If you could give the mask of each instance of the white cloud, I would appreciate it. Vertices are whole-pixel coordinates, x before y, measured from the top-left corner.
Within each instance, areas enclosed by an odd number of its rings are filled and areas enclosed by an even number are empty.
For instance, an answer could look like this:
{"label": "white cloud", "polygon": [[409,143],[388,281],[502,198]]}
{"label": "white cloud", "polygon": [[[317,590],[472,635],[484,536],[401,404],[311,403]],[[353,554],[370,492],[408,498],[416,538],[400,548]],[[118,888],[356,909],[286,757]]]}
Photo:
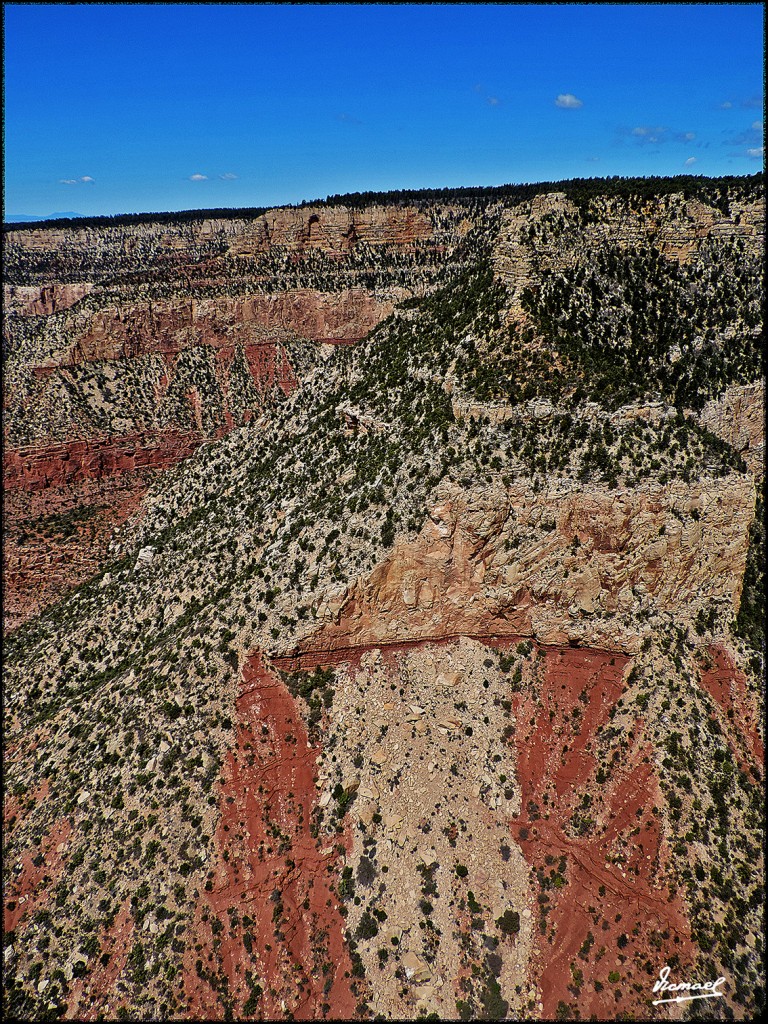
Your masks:
{"label": "white cloud", "polygon": [[760,132],[763,130],[763,122],[760,120],[755,120],[751,126],[752,130]]}
{"label": "white cloud", "polygon": [[188,180],[195,182],[203,181],[208,180],[208,176],[198,173],[190,175]]}
{"label": "white cloud", "polygon": [[683,141],[693,141],[696,137],[694,132],[685,132],[682,137]]}
{"label": "white cloud", "polygon": [[77,180],[75,179],[60,179],[59,183],[64,184],[72,185],[77,184]]}
{"label": "white cloud", "polygon": [[685,160],[684,165],[685,167],[689,167],[696,163],[696,158],[694,157],[689,157],[689,158]]}
{"label": "white cloud", "polygon": [[724,102],[720,104],[720,109],[726,110],[728,109],[732,109],[733,105],[733,103],[729,101]]}
{"label": "white cloud", "polygon": [[79,181],[83,183],[94,183],[95,179],[89,175],[85,175],[80,177]]}
{"label": "white cloud", "polygon": [[490,96],[487,100],[488,105],[493,106],[498,106],[500,102],[498,98],[494,96]]}
{"label": "white cloud", "polygon": [[219,175],[220,179],[227,181],[236,180],[239,176],[230,172],[228,172],[223,174]]}
{"label": "white cloud", "polygon": [[562,109],[580,109],[583,105],[583,101],[582,101],[572,94],[559,94],[554,102],[556,106]]}
{"label": "white cloud", "polygon": [[752,158],[762,158],[764,154],[764,147],[760,147],[756,148],[751,148],[747,150],[747,155]]}

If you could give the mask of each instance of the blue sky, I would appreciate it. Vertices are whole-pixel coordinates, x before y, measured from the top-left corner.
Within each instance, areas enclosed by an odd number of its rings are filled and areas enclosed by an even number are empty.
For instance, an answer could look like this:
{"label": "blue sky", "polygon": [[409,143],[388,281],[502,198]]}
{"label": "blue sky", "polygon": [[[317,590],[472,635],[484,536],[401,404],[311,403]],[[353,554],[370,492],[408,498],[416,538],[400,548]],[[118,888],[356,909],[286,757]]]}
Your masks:
{"label": "blue sky", "polygon": [[608,175],[749,174],[763,168],[763,4],[630,5],[254,5],[5,4],[5,212],[44,215],[60,211],[96,214],[290,203],[350,191],[496,184]]}

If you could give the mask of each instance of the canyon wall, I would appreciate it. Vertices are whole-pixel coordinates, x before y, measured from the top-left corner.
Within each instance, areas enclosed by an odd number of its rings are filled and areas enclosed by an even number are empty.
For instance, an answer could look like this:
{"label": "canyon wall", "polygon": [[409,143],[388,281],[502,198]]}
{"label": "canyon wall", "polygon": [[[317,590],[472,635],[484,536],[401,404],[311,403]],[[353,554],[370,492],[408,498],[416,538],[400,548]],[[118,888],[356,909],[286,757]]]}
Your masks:
{"label": "canyon wall", "polygon": [[37,491],[50,487],[57,488],[87,480],[97,480],[121,473],[129,473],[144,469],[165,469],[188,457],[204,440],[199,434],[170,430],[163,432],[125,435],[115,438],[102,438],[53,444],[42,447],[29,446],[6,451],[4,458],[4,490],[11,492],[16,490]]}
{"label": "canyon wall", "polygon": [[429,512],[429,518],[415,542],[397,541],[393,553],[368,576],[342,591],[330,591],[316,613],[329,621],[315,639],[317,649],[463,634],[476,636],[529,635],[546,644],[576,644],[636,653],[648,628],[641,624],[652,613],[667,613],[687,622],[711,602],[721,602],[734,615],[738,610],[755,499],[752,478],[738,477],[727,480],[645,485],[631,490],[588,489],[571,484],[535,493],[528,484],[514,485],[507,489],[446,490]]}
{"label": "canyon wall", "polygon": [[724,440],[742,454],[749,469],[759,479],[764,471],[765,449],[765,384],[763,380],[745,385],[729,386],[722,395],[706,404],[699,416],[701,424]]}
{"label": "canyon wall", "polygon": [[47,316],[69,308],[77,303],[92,290],[93,286],[89,281],[76,284],[53,284],[38,286],[4,285],[4,304],[6,311],[30,316]]}
{"label": "canyon wall", "polygon": [[199,344],[217,347],[273,341],[278,337],[290,338],[296,335],[319,342],[358,341],[394,310],[395,304],[408,294],[402,289],[393,289],[384,294],[369,293],[362,289],[349,289],[326,294],[309,288],[267,294],[253,294],[240,297],[195,298],[166,300],[137,304],[129,302],[95,311],[73,323],[67,334],[66,346],[58,353],[43,360],[41,366],[74,365],[97,360],[132,358],[153,353],[173,353]]}
{"label": "canyon wall", "polygon": [[687,200],[678,195],[668,197],[662,202],[646,202],[630,207],[611,199],[598,200],[585,223],[576,204],[562,193],[549,193],[505,211],[494,255],[495,270],[517,300],[526,287],[535,286],[541,269],[556,270],[573,266],[586,248],[615,245],[632,252],[652,245],[665,257],[684,263],[692,259],[708,239],[740,240],[750,253],[761,251],[765,225],[765,200],[743,203],[734,203],[728,215],[695,199]]}

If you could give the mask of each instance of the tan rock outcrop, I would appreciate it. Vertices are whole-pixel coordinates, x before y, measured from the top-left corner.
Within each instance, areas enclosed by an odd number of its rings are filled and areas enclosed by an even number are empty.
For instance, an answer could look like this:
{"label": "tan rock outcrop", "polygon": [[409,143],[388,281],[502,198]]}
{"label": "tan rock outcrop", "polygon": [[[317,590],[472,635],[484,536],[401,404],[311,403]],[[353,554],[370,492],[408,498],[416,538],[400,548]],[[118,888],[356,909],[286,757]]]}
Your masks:
{"label": "tan rock outcrop", "polygon": [[371,206],[359,210],[341,206],[273,209],[253,221],[243,222],[207,221],[201,227],[200,236],[213,235],[225,231],[230,234],[228,224],[238,224],[229,241],[230,252],[241,254],[260,251],[271,246],[284,246],[290,249],[316,248],[332,253],[345,253],[358,242],[374,245],[390,244],[407,245],[432,236],[433,228],[428,216],[413,207],[393,207]]}
{"label": "tan rock outcrop", "polygon": [[727,480],[645,485],[634,490],[595,489],[587,493],[570,482],[538,495],[524,484],[484,491],[446,490],[432,509],[420,534],[413,542],[399,541],[388,559],[350,588],[345,601],[324,612],[333,618],[314,639],[318,648],[464,634],[476,636],[531,635],[546,644],[576,643],[635,652],[642,638],[642,612],[668,612],[689,623],[702,606],[719,600],[738,610],[748,542],[748,528],[754,514],[754,486],[751,477],[733,477]]}
{"label": "tan rock outcrop", "polygon": [[360,241],[373,246],[388,244],[407,246],[431,237],[434,230],[430,218],[414,206],[371,206],[361,209],[338,206],[317,206],[274,208],[257,217],[231,218],[205,218],[180,225],[171,225],[162,221],[101,227],[59,228],[22,227],[8,232],[6,240],[14,246],[37,253],[73,249],[109,248],[116,252],[126,253],[148,244],[155,244],[179,252],[213,241],[224,241],[232,254],[259,253],[277,245],[292,250],[318,249],[331,253],[344,253]]}
{"label": "tan rock outcrop", "polygon": [[539,196],[504,212],[500,234],[494,252],[494,269],[508,287],[514,300],[518,300],[525,287],[535,286],[541,269],[564,270],[573,266],[586,247],[609,244],[632,250],[652,245],[667,257],[685,264],[695,255],[708,238],[741,239],[749,252],[761,251],[765,217],[765,201],[735,204],[729,215],[696,200],[685,200],[681,194],[668,197],[665,206],[655,201],[630,209],[613,199],[603,198],[594,202],[594,222],[582,226],[576,205],[561,192]]}
{"label": "tan rock outcrop", "polygon": [[742,454],[751,472],[758,476],[763,474],[765,439],[764,419],[765,415],[765,385],[763,380],[746,385],[735,385],[730,387],[718,398],[706,404],[700,415],[701,424],[734,447]]}
{"label": "tan rock outcrop", "polygon": [[72,307],[93,289],[93,284],[88,282],[71,284],[55,284],[36,286],[4,285],[4,304],[7,311],[24,315],[49,315]]}

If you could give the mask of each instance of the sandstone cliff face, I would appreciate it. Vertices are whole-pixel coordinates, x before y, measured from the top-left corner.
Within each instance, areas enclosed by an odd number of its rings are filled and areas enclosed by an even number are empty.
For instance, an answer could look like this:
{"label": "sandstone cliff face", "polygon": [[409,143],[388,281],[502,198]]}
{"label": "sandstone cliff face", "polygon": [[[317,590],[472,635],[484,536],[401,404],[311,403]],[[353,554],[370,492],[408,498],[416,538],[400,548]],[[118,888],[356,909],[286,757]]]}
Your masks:
{"label": "sandstone cliff face", "polygon": [[234,255],[258,254],[274,247],[281,247],[294,252],[316,249],[335,255],[349,252],[358,242],[373,246],[391,245],[409,246],[432,237],[435,228],[427,214],[412,206],[374,206],[361,209],[330,206],[273,209],[256,218],[203,219],[173,226],[160,222],[109,227],[55,228],[19,228],[8,232],[7,241],[15,249],[38,256],[47,253],[102,250],[110,252],[114,258],[162,249],[181,255],[185,250],[205,252],[212,256],[221,252],[221,246]]}
{"label": "sandstone cliff face", "polygon": [[269,294],[256,294],[235,298],[226,297],[162,301],[150,303],[120,305],[95,312],[68,334],[73,337],[66,350],[41,362],[41,366],[72,365],[95,360],[132,358],[157,352],[172,353],[197,345],[230,346],[237,344],[253,344],[296,335],[319,342],[358,341],[394,310],[394,305],[408,294],[402,288],[380,294],[354,289],[323,293],[309,288]]}
{"label": "sandstone cliff face", "polygon": [[4,304],[7,311],[24,315],[49,315],[72,307],[93,289],[93,284],[86,282],[75,284],[54,284],[39,286],[4,285]]}
{"label": "sandstone cliff face", "polygon": [[398,542],[389,558],[347,592],[337,592],[318,607],[318,614],[334,620],[315,638],[319,648],[463,634],[479,636],[530,635],[545,644],[570,643],[636,652],[646,631],[641,620],[653,612],[668,613],[688,622],[711,601],[722,602],[735,613],[738,609],[754,505],[754,486],[750,477],[648,486],[631,490],[585,490],[569,484],[536,494],[525,484],[505,490],[447,490],[429,512],[429,518],[415,542]]}
{"label": "sandstone cliff face", "polygon": [[701,424],[720,437],[742,454],[751,472],[757,477],[761,477],[764,469],[765,445],[765,385],[764,380],[746,385],[735,385],[727,388],[722,396],[706,404],[699,417]]}
{"label": "sandstone cliff face", "polygon": [[733,239],[742,241],[747,252],[761,252],[765,221],[765,201],[734,204],[729,216],[696,200],[686,200],[681,196],[669,196],[663,204],[649,203],[631,208],[610,199],[595,201],[590,222],[585,225],[576,205],[561,192],[536,196],[532,201],[504,211],[501,230],[494,254],[495,270],[517,299],[525,288],[535,284],[542,268],[556,270],[572,267],[586,247],[610,244],[632,251],[653,245],[664,256],[682,263],[690,261],[708,239]]}
{"label": "sandstone cliff face", "polygon": [[224,235],[227,239],[230,251],[241,254],[257,252],[272,246],[283,246],[291,250],[299,250],[317,248],[330,253],[346,253],[358,242],[376,246],[385,244],[410,245],[419,240],[430,238],[434,230],[427,215],[414,208],[370,206],[360,210],[334,206],[330,207],[306,207],[298,209],[274,209],[252,222],[205,221],[200,228],[200,238]]}

